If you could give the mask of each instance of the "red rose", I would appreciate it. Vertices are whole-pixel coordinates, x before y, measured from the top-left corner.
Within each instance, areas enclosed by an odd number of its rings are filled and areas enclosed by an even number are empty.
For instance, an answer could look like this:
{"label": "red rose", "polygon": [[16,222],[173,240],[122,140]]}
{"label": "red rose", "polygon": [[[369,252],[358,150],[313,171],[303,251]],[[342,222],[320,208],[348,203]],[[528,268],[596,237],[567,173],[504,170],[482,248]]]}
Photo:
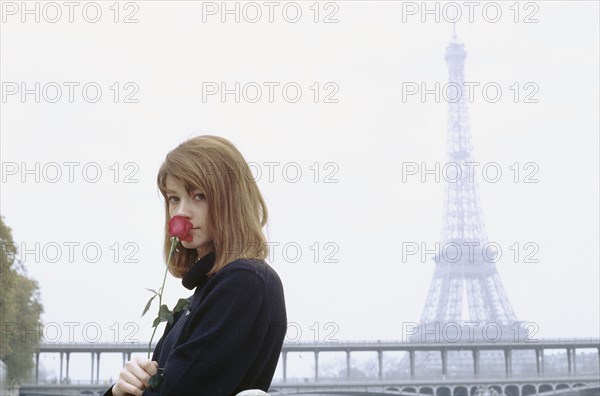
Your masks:
{"label": "red rose", "polygon": [[[148,301],[143,311],[142,316],[148,311],[154,298],[158,296],[159,300],[158,304],[159,308],[158,316],[154,320],[152,326],[154,328],[148,346],[148,360],[152,350],[152,341],[156,332],[157,327],[161,322],[166,321],[170,324],[172,324],[175,312],[187,309],[189,302],[185,299],[180,299],[172,311],[168,309],[167,305],[162,304],[162,300],[165,283],[170,263],[177,244],[179,240],[188,242],[193,240],[193,236],[188,233],[193,228],[193,224],[183,216],[173,216],[168,223],[168,229],[171,240],[171,246],[166,265],[161,288],[157,290],[147,289],[154,294]],[[156,390],[162,381],[164,376],[164,368],[159,367],[157,373],[150,377],[149,382],[149,386],[152,390]]]}
{"label": "red rose", "polygon": [[189,242],[194,238],[188,232],[193,228],[193,224],[186,219],[185,217],[181,216],[175,216],[170,219],[168,224],[169,232],[170,237],[178,237],[180,240]]}

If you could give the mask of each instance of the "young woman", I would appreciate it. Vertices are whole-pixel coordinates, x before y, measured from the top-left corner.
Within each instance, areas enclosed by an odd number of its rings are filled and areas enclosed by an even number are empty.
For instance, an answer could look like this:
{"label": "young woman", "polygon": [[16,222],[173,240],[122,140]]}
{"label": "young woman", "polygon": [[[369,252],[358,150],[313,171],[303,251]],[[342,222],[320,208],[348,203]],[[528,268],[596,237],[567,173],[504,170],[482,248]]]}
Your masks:
{"label": "young woman", "polygon": [[[159,171],[157,179],[158,187],[165,199],[165,229],[164,250],[166,259],[171,245],[167,224],[173,216],[182,216],[192,223],[191,242],[181,241],[171,260],[170,274],[182,279],[183,286],[194,291],[188,310],[177,312],[173,325],[167,324],[163,335],[156,346],[151,360],[139,357],[131,360],[123,368],[116,383],[106,392],[105,396],[141,395],[146,396],[230,396],[247,389],[268,390],[276,368],[287,326],[286,311],[282,284],[276,272],[264,261],[269,251],[262,230],[267,221],[267,210],[264,200],[242,155],[228,140],[214,136],[199,136],[186,141],[168,153]],[[159,369],[164,370],[162,381],[155,391],[149,387],[148,381]]]}

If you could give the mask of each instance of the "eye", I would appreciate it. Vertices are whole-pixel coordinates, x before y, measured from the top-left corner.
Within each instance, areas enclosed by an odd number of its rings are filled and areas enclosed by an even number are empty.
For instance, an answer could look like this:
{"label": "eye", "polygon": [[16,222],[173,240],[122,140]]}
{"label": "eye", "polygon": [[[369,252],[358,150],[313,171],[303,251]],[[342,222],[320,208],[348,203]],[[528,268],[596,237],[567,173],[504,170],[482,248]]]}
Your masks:
{"label": "eye", "polygon": [[170,203],[174,202],[178,202],[179,198],[175,196],[169,196],[168,198],[167,196],[167,201]]}
{"label": "eye", "polygon": [[199,199],[197,200],[202,200],[206,198],[206,196],[204,194],[200,193],[197,194],[193,197]]}

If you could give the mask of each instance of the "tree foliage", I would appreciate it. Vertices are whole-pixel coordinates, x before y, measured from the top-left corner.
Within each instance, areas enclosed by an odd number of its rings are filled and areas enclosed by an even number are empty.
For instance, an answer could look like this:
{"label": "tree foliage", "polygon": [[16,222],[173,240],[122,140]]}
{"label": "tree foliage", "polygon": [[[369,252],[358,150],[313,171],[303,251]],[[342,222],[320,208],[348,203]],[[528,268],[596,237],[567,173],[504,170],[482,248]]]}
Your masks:
{"label": "tree foliage", "polygon": [[41,338],[42,328],[40,318],[43,309],[40,299],[39,287],[36,281],[28,277],[25,268],[17,258],[18,250],[12,238],[12,229],[5,224],[2,216],[0,216],[0,358],[7,366],[9,382],[15,382],[29,377],[33,366],[33,354],[38,351]]}

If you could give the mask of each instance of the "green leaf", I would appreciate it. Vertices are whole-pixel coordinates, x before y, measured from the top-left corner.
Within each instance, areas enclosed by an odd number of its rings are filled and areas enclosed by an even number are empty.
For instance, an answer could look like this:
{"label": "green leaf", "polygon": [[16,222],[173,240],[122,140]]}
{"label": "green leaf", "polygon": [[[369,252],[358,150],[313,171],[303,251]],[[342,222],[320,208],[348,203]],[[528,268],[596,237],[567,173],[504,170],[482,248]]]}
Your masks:
{"label": "green leaf", "polygon": [[147,303],[145,307],[141,316],[144,316],[146,314],[150,307],[153,300],[153,299],[158,295],[156,294],[150,298]]}
{"label": "green leaf", "polygon": [[159,317],[162,317],[172,312],[168,309],[167,305],[163,304],[164,305],[161,305],[159,312]]}
{"label": "green leaf", "polygon": [[171,325],[172,325],[174,321],[174,316],[172,314],[168,314],[167,316],[167,320],[170,326]]}
{"label": "green leaf", "polygon": [[173,324],[174,320],[173,311],[172,313],[164,303],[160,308],[158,317],[155,318],[152,327],[156,327],[160,323],[164,321],[166,321],[171,325]]}
{"label": "green leaf", "polygon": [[158,295],[158,292],[152,289],[147,288],[145,289],[155,294],[156,295]]}
{"label": "green leaf", "polygon": [[157,374],[155,374],[149,378],[148,383],[151,390],[156,391],[159,387],[162,382],[165,374],[159,371]]}
{"label": "green leaf", "polygon": [[173,314],[174,314],[182,310],[187,310],[189,307],[189,300],[187,299],[179,299],[177,303],[173,309]]}

